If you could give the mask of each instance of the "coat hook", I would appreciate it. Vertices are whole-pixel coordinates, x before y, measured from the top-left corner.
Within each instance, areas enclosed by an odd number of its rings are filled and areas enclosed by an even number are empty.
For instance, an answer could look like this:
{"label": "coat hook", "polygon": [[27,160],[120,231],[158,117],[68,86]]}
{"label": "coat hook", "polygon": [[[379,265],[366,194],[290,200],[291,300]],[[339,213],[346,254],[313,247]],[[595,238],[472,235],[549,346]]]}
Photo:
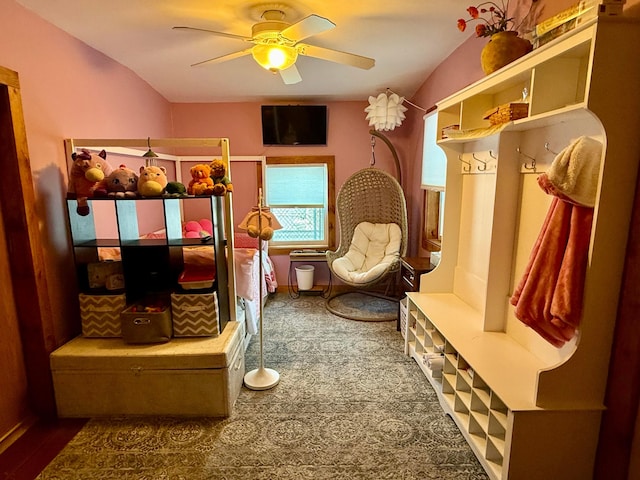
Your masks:
{"label": "coat hook", "polygon": [[544,148],[550,153],[554,155],[558,155],[558,153],[554,151],[552,151],[549,147],[549,142],[547,142],[544,144]]}
{"label": "coat hook", "polygon": [[467,165],[467,167],[463,167],[463,171],[466,172],[470,172],[471,168],[471,163],[463,159],[461,155],[458,155],[458,160],[462,162],[463,164]]}
{"label": "coat hook", "polygon": [[535,171],[536,169],[536,160],[535,158],[528,155],[521,151],[520,147],[516,147],[516,151],[521,155],[531,160],[531,164],[529,167],[526,162],[522,165],[525,169]]}
{"label": "coat hook", "polygon": [[482,168],[479,164],[477,167],[479,171],[486,171],[487,167],[487,161],[481,160],[480,158],[476,157],[475,153],[472,153],[472,157],[478,162],[482,164]]}

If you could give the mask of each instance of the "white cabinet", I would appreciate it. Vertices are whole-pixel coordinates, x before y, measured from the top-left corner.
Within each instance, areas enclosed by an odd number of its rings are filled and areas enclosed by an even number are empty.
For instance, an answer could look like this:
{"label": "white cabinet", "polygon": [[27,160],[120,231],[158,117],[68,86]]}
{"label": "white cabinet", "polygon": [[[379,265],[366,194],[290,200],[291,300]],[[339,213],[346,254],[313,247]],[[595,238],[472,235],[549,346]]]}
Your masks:
{"label": "white cabinet", "polygon": [[[602,410],[628,231],[640,155],[640,97],[636,90],[640,82],[640,64],[633,62],[635,45],[640,42],[640,25],[619,17],[602,17],[584,25],[438,103],[438,129],[456,124],[461,130],[437,142],[447,155],[446,192],[441,263],[432,271],[421,276],[420,292],[408,294],[405,353],[414,357],[440,396],[443,409],[452,416],[490,476],[495,479],[591,478]],[[509,299],[522,275],[552,198],[537,186],[536,175],[550,165],[558,151],[583,134],[600,140],[605,145],[591,235],[581,322],[577,337],[560,349],[552,346],[515,318]],[[520,99],[524,88],[530,91],[528,116],[494,128],[483,117],[486,110]],[[424,362],[424,356],[442,350],[445,361],[441,371],[430,370]]]}

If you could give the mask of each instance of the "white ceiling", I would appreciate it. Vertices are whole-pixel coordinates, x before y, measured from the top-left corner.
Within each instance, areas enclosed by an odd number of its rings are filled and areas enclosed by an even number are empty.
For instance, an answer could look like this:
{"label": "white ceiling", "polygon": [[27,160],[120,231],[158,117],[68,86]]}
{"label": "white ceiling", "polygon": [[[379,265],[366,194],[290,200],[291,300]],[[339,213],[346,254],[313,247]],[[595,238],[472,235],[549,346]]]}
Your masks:
{"label": "white ceiling", "polygon": [[[131,69],[171,102],[304,101],[363,100],[388,88],[409,99],[436,66],[470,35],[456,30],[457,19],[466,15],[468,0],[290,0],[284,2],[268,2],[235,0],[16,0],[49,22]],[[287,15],[286,22],[294,23],[310,14],[326,17],[337,25],[334,29],[306,39],[303,43],[340,50],[376,59],[373,69],[365,70],[299,55],[296,65],[303,79],[299,84],[284,85],[280,77],[262,69],[249,55],[222,63],[191,67],[193,63],[245,49],[247,44],[239,40],[200,32],[173,30],[172,26],[190,26],[251,37],[251,26],[260,20],[262,12],[269,9],[283,10]]]}

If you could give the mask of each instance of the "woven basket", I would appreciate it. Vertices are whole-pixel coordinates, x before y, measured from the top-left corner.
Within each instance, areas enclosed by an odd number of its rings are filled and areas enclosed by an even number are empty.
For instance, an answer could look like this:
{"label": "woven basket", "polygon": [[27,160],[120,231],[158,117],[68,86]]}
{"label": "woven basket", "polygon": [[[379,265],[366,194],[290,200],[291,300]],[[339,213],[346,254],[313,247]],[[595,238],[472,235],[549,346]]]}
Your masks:
{"label": "woven basket", "polygon": [[488,120],[492,125],[496,125],[526,117],[528,114],[528,103],[508,103],[491,109],[486,112],[483,118]]}

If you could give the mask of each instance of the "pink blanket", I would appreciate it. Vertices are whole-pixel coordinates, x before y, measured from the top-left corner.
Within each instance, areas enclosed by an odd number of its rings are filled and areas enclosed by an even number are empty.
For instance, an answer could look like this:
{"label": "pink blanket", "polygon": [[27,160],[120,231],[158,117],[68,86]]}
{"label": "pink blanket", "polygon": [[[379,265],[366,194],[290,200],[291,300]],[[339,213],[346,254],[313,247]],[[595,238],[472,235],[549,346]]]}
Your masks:
{"label": "pink blanket", "polygon": [[515,307],[515,316],[556,347],[561,347],[575,336],[581,320],[584,282],[587,266],[589,245],[601,158],[602,146],[599,142],[588,137],[580,137],[563,150],[555,159],[548,172],[538,176],[538,183],[543,190],[554,197],[529,259],[526,269],[510,300]]}
{"label": "pink blanket", "polygon": [[552,202],[538,238],[533,248],[524,274],[511,299],[511,304],[515,306],[515,316],[556,347],[560,347],[574,336],[581,319],[583,284],[587,261],[593,209],[574,205],[555,197]]}

